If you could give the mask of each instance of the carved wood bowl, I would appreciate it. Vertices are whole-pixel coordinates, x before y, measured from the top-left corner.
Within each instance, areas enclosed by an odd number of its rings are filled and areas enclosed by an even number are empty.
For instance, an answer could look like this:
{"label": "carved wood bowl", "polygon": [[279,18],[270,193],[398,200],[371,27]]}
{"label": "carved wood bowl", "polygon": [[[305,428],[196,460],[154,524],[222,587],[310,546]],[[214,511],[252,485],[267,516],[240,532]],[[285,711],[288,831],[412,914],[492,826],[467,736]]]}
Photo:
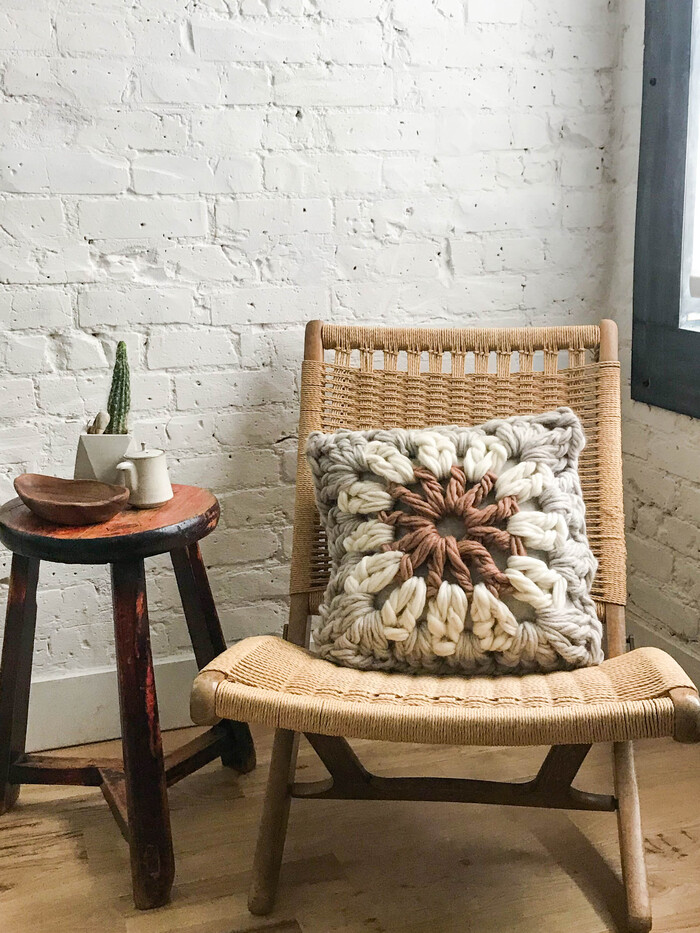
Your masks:
{"label": "carved wood bowl", "polygon": [[14,487],[19,497],[32,512],[48,522],[63,525],[75,526],[99,524],[108,521],[128,505],[129,490],[123,486],[107,484],[92,480],[72,480],[38,474],[28,473],[21,475],[14,480]]}

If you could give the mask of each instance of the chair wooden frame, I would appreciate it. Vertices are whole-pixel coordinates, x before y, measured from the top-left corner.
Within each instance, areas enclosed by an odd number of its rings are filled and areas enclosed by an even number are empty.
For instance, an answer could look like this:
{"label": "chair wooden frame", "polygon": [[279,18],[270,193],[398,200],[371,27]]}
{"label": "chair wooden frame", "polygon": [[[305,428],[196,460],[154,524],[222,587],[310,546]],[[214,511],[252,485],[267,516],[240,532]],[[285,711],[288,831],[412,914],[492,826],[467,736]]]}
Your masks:
{"label": "chair wooden frame", "polygon": [[[442,374],[442,351],[457,352],[459,374],[464,374],[464,352],[475,351],[475,373],[488,379],[488,356],[496,351],[498,368],[494,378],[509,378],[511,352],[519,350],[525,373],[532,373],[532,352],[544,351],[544,374],[556,373],[558,352],[568,350],[570,367],[585,369],[585,351],[592,351],[597,358],[591,367],[609,364],[604,373],[612,375],[604,390],[608,424],[597,451],[605,473],[606,501],[599,505],[608,532],[601,539],[602,592],[597,594],[597,605],[606,627],[607,657],[615,657],[626,651],[624,600],[624,530],[622,525],[619,378],[616,324],[604,319],[599,327],[450,331],[344,328],[310,321],[306,331],[302,388],[291,606],[285,638],[296,645],[309,646],[310,616],[318,605],[325,569],[308,471],[303,454],[308,431],[322,427],[321,412],[325,404],[318,386],[326,377],[316,378],[324,365],[324,350],[334,349],[342,367],[350,367],[351,351],[360,349],[361,369],[371,373],[374,351],[382,349],[394,365],[399,351],[409,351],[409,370],[418,378],[419,356],[427,351],[431,373]],[[617,812],[623,878],[627,902],[628,929],[633,933],[645,933],[652,928],[632,742],[628,741],[613,744],[614,795],[590,794],[572,786],[591,745],[553,745],[534,779],[520,783],[432,777],[388,778],[368,773],[343,737],[314,734],[305,734],[331,776],[326,781],[299,783],[294,780],[299,735],[285,729],[276,729],[267,789],[254,863],[248,906],[255,915],[271,911],[278,883],[291,799],[357,799],[471,802],[533,807]],[[681,741],[698,741],[698,701],[696,692],[680,687],[671,691],[675,713],[675,737]],[[533,412],[542,403],[532,398]],[[550,408],[562,403],[553,398]]]}

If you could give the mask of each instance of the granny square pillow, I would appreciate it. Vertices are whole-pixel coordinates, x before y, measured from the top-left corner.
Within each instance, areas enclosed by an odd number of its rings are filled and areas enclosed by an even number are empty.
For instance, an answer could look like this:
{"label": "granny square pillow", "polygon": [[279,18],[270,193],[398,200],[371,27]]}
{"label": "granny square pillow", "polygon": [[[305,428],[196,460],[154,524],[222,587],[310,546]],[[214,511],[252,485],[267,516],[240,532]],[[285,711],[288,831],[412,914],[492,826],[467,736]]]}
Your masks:
{"label": "granny square pillow", "polygon": [[354,668],[411,672],[525,673],[587,666],[601,662],[602,628],[589,592],[597,564],[586,539],[585,510],[577,469],[578,456],[586,441],[579,420],[569,408],[548,413],[494,420],[477,427],[443,426],[423,429],[315,432],[308,437],[307,455],[314,479],[317,504],[326,531],[332,569],[314,633],[314,649],[324,658]]}

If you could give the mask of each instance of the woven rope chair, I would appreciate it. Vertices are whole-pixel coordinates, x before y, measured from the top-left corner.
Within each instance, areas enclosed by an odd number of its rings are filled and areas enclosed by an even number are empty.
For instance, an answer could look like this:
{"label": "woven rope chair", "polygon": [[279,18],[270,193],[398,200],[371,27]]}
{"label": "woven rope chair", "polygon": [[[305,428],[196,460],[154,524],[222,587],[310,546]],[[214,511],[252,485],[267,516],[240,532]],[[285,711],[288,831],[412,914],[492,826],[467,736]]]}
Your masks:
{"label": "woven rope chair", "polygon": [[[229,649],[200,673],[193,687],[191,707],[194,721],[206,725],[223,718],[265,723],[276,728],[266,797],[255,858],[249,908],[256,915],[271,911],[277,887],[291,798],[388,799],[471,802],[617,812],[629,925],[631,931],[649,931],[651,924],[632,739],[671,736],[680,741],[700,741],[700,702],[693,684],[672,658],[655,648],[626,652],[624,609],[626,593],[620,438],[619,373],[616,324],[604,320],[600,326],[545,328],[437,330],[357,327],[311,323],[307,326],[302,377],[290,619],[282,639],[269,636],[248,638]],[[311,477],[303,452],[309,431],[481,423],[489,418],[546,411],[569,405],[580,417],[588,440],[580,462],[590,544],[600,563],[592,594],[606,626],[607,658],[599,667],[544,675],[466,678],[367,672],[338,667],[308,653],[310,616],[317,610],[327,581],[328,556],[315,505]],[[520,784],[449,778],[386,778],[367,773],[347,742],[346,737],[460,745],[553,745],[534,780]],[[593,742],[613,742],[614,796],[586,793],[571,785]],[[295,783],[298,734],[304,733],[329,771],[329,781]]]}

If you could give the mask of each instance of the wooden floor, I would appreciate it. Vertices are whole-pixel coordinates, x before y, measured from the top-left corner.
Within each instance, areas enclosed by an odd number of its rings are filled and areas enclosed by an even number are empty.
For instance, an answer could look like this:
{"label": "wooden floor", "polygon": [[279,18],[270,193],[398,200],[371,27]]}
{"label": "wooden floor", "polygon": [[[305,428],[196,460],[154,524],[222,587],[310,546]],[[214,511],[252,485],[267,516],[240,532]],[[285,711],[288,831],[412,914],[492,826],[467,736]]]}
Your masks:
{"label": "wooden floor", "polygon": [[[621,930],[621,892],[614,814],[545,812],[456,804],[294,801],[277,908],[269,918],[253,918],[246,912],[246,892],[270,748],[270,732],[255,730],[260,762],[255,773],[241,777],[215,763],[170,790],[177,869],[172,904],[156,911],[137,912],[131,903],[127,849],[97,789],[25,787],[15,810],[0,819],[0,929],[5,933],[237,933],[260,930],[277,933],[598,933]],[[639,743],[638,760],[656,933],[700,931],[700,750],[663,741]],[[535,773],[540,750],[469,750],[371,743],[354,743],[372,769],[387,774],[431,774],[524,779]],[[592,790],[610,790],[609,749],[601,745],[587,763],[577,784]],[[302,744],[299,778],[324,776],[310,747]],[[165,736],[167,746],[176,745],[194,729]]]}

